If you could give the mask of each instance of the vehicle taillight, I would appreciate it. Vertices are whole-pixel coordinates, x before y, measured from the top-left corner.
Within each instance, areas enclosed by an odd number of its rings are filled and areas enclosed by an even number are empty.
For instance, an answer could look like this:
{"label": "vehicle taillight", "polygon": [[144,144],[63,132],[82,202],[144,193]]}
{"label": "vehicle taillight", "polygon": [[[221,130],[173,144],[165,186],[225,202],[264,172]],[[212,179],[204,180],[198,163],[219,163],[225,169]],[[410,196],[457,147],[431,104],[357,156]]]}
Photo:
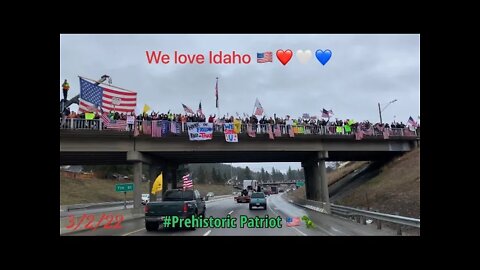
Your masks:
{"label": "vehicle taillight", "polygon": [[186,213],[188,209],[187,203],[185,203],[183,208],[183,212]]}
{"label": "vehicle taillight", "polygon": [[144,212],[147,213],[149,209],[148,210],[148,205],[146,205],[144,209]]}

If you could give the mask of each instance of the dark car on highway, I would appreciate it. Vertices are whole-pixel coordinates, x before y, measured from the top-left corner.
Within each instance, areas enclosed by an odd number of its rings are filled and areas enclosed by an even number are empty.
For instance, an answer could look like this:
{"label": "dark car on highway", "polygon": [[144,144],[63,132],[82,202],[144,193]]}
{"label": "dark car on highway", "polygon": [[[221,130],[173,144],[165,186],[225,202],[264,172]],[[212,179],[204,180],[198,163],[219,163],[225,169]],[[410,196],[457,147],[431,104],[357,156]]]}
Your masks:
{"label": "dark car on highway", "polygon": [[249,208],[250,210],[254,207],[261,207],[265,209],[266,211],[267,207],[267,203],[265,195],[263,192],[255,192],[251,195],[251,199],[249,204]]}
{"label": "dark car on highway", "polygon": [[198,190],[171,189],[166,191],[161,201],[149,202],[145,207],[145,226],[147,231],[153,231],[158,229],[159,224],[163,223],[163,218],[166,216],[177,216],[180,218],[188,218],[193,215],[198,216],[205,217],[206,213],[206,205],[204,199],[200,197],[200,194]]}

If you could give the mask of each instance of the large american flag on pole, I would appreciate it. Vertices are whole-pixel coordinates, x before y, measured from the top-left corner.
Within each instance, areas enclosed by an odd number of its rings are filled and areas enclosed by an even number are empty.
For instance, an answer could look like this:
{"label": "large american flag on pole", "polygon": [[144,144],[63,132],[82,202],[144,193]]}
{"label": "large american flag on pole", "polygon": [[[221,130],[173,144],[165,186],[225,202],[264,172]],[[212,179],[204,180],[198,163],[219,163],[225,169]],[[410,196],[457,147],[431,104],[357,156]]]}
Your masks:
{"label": "large american flag on pole", "polygon": [[115,90],[100,86],[90,82],[80,77],[80,88],[79,111],[83,112],[92,111],[92,108],[100,107],[104,111],[116,111],[122,113],[126,113],[134,111],[136,107],[137,97],[137,92],[130,92],[119,90]]}
{"label": "large american flag on pole", "polygon": [[192,188],[193,187],[193,183],[191,179],[190,178],[190,174],[186,174],[188,175],[183,176],[183,187],[184,189],[188,188]]}

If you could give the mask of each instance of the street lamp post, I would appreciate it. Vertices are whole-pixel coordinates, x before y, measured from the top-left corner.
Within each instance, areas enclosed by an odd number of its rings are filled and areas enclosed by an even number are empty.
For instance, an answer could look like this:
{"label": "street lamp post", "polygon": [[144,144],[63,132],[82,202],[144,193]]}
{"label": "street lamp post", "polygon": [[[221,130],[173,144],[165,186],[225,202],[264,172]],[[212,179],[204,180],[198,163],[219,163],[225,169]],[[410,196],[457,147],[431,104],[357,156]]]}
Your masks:
{"label": "street lamp post", "polygon": [[381,103],[378,103],[378,107],[380,120],[380,124],[383,124],[382,117],[381,113],[391,104],[397,101],[397,99],[395,99],[386,104],[384,108],[382,110],[380,104]]}

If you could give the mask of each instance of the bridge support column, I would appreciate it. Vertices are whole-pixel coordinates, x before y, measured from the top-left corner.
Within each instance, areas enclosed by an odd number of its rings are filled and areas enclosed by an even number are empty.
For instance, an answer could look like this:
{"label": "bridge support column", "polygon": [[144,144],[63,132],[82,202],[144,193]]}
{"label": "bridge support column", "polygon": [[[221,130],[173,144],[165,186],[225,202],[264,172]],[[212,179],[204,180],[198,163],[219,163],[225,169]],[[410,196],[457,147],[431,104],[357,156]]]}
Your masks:
{"label": "bridge support column", "polygon": [[142,174],[142,167],[143,163],[144,162],[138,161],[134,163],[134,189],[133,194],[134,192],[134,197],[133,202],[134,200],[134,208],[140,208],[142,207],[141,200],[141,196],[142,192],[141,190]]}
{"label": "bridge support column", "polygon": [[176,182],[177,174],[177,170],[179,165],[176,163],[167,163],[165,167],[166,167],[167,177],[168,182],[170,190],[171,189],[176,189],[177,187],[177,180]]}
{"label": "bridge support column", "polygon": [[320,201],[324,203],[324,210],[328,213],[330,213],[330,207],[327,178],[326,176],[325,159],[329,157],[327,152],[319,152],[314,156],[306,161],[302,162],[302,166],[304,169],[305,174],[306,196],[307,199],[310,200]]}
{"label": "bridge support column", "polygon": [[328,183],[326,173],[325,159],[321,159],[320,161],[319,159],[319,176],[318,180],[320,183],[320,192],[319,190],[321,201],[324,202],[324,207],[325,211],[329,214],[331,213],[330,206],[329,194],[328,187]]}

